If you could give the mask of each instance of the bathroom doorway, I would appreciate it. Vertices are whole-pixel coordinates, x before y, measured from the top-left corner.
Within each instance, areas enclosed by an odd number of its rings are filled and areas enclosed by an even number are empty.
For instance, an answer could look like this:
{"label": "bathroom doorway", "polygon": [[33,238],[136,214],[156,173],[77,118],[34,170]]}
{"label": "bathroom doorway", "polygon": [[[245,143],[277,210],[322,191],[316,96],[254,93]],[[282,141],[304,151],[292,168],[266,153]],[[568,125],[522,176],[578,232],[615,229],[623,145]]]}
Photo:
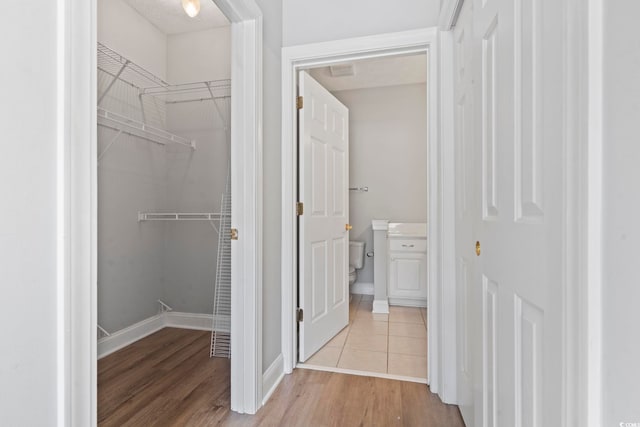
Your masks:
{"label": "bathroom doorway", "polygon": [[[298,367],[391,378],[427,383],[427,246],[426,242],[427,202],[427,144],[428,138],[427,53],[421,51],[306,68],[298,76],[298,129],[299,133],[298,170],[298,277],[297,297],[298,317],[296,362]],[[387,232],[376,232],[376,238],[384,240],[374,249],[374,228],[371,221],[386,219]],[[344,149],[326,142],[325,135],[343,137]],[[374,266],[377,262],[383,265],[374,281]],[[374,282],[385,289],[384,296],[376,292]],[[319,228],[328,235],[317,236]],[[316,93],[309,90],[310,85],[318,89]]]}

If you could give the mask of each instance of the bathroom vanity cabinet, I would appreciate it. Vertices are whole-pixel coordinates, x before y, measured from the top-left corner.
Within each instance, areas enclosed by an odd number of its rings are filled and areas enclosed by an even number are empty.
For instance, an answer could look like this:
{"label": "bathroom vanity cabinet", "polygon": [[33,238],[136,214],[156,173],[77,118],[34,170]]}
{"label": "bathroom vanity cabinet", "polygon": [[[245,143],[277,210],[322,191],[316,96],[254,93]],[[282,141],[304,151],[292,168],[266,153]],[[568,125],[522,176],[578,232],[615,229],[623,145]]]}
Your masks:
{"label": "bathroom vanity cabinet", "polygon": [[427,291],[427,270],[426,239],[414,238],[395,238],[389,237],[388,266],[389,280],[388,284],[389,300],[392,305],[426,305]]}
{"label": "bathroom vanity cabinet", "polygon": [[391,223],[386,220],[375,220],[371,222],[374,235],[374,284],[375,292],[373,306],[373,313],[389,313],[389,305],[426,307],[428,291],[427,286],[427,223]]}

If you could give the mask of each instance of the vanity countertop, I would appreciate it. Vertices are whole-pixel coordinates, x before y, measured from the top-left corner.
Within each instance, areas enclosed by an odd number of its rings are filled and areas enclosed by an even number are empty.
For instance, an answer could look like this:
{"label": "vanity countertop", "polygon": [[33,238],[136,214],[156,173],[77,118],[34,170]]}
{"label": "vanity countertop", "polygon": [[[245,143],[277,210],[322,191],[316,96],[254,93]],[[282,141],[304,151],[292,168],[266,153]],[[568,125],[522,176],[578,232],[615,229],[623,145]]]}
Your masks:
{"label": "vanity countertop", "polygon": [[427,223],[388,223],[388,238],[412,238],[427,239]]}

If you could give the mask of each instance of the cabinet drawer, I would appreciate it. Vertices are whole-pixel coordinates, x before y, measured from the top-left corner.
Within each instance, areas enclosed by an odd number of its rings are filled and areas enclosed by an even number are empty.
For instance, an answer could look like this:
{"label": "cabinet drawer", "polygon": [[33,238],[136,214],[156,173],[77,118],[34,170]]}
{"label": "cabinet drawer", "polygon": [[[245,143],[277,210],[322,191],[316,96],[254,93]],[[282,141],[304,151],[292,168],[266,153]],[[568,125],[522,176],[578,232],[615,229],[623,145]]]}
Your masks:
{"label": "cabinet drawer", "polygon": [[389,239],[389,251],[398,252],[426,252],[427,248],[427,241],[424,239]]}

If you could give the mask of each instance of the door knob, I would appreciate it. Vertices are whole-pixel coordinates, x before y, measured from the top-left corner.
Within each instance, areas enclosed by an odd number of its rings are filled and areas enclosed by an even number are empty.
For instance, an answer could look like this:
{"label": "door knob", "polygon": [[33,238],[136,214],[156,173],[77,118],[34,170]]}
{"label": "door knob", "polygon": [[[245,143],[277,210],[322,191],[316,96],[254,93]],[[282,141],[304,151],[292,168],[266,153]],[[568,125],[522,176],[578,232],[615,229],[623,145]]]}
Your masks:
{"label": "door knob", "polygon": [[345,224],[345,229],[346,231],[350,231],[352,229],[352,225],[348,224]]}
{"label": "door knob", "polygon": [[477,256],[480,256],[481,252],[481,245],[479,241],[477,241],[475,245],[475,251]]}

